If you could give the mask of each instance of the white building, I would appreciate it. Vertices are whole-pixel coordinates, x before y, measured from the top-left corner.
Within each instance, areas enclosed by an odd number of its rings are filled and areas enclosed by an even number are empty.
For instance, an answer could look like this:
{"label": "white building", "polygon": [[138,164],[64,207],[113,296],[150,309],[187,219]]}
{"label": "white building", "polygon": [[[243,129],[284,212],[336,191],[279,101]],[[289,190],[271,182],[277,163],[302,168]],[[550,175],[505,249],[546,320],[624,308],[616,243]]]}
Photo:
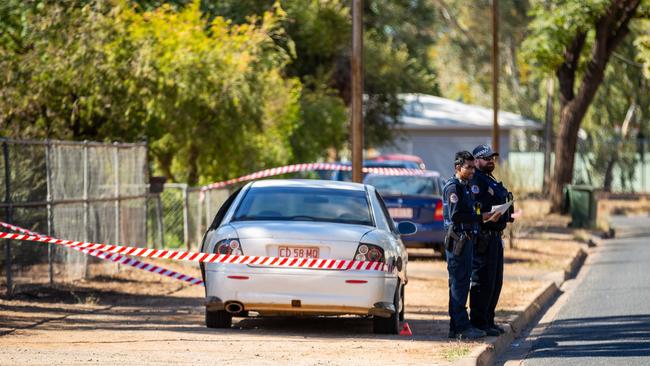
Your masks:
{"label": "white building", "polygon": [[[478,144],[491,144],[493,119],[492,109],[474,105],[470,105],[440,97],[418,94],[404,94],[400,96],[405,102],[404,109],[393,146],[378,149],[383,153],[401,153],[421,156],[429,170],[437,170],[445,177],[451,176],[453,172],[453,159],[456,152],[462,150],[472,151]],[[541,130],[543,126],[538,122],[513,113],[500,111],[498,116],[500,128],[500,159],[507,159],[513,135],[520,134],[526,130]]]}

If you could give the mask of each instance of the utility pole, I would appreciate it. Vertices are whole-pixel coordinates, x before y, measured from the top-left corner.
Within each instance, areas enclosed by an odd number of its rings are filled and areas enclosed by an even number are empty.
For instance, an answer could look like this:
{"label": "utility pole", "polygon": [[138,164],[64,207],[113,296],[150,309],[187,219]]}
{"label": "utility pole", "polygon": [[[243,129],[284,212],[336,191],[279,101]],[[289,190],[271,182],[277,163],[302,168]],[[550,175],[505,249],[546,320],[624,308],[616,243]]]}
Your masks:
{"label": "utility pole", "polygon": [[352,0],[352,46],[351,69],[351,111],[352,157],[352,176],[353,182],[362,182],[363,146],[363,113],[362,109],[363,87],[363,68],[362,64],[363,60],[363,0]]}
{"label": "utility pole", "polygon": [[492,142],[492,148],[494,152],[499,153],[500,148],[499,143],[499,125],[498,121],[499,99],[498,85],[499,77],[499,48],[498,31],[499,33],[498,25],[499,5],[498,0],[492,0],[492,74],[493,108],[493,119]]}

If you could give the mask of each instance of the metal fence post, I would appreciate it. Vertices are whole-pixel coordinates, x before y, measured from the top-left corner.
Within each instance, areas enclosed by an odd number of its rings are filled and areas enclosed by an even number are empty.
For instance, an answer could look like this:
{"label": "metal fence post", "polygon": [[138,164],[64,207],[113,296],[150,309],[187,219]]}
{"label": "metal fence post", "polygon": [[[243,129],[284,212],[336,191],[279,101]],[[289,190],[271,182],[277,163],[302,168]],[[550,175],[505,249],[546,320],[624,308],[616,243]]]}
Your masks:
{"label": "metal fence post", "polygon": [[[89,201],[89,151],[88,142],[89,141],[85,140],[83,146],[83,190],[82,196],[83,200],[83,218],[84,236],[83,238],[85,242],[91,241],[90,235],[89,218],[90,214]],[[89,267],[88,258],[86,258],[85,278],[89,278],[89,272],[88,274]]]}
{"label": "metal fence post", "polygon": [[88,141],[84,141],[83,150],[83,198],[84,202],[83,205],[84,211],[83,215],[84,235],[84,241],[90,241],[89,222],[89,217],[90,215],[89,208],[89,152]]}
{"label": "metal fence post", "polygon": [[[47,204],[46,208],[47,214],[47,232],[49,236],[54,236],[53,227],[53,212],[52,203],[53,199],[52,190],[53,190],[52,183],[51,149],[51,141],[47,140],[45,152],[46,176],[46,196]],[[48,267],[49,285],[54,286],[53,259],[53,245],[47,245]]]}
{"label": "metal fence post", "polygon": [[[4,200],[7,205],[5,208],[5,218],[9,223],[13,223],[11,202],[10,167],[10,162],[8,144],[5,140],[3,143],[3,153],[5,169],[5,198]],[[6,297],[11,298],[13,295],[13,288],[12,265],[13,264],[11,250],[11,240],[5,240],[5,261],[7,289]]]}
{"label": "metal fence post", "polygon": [[201,196],[205,200],[205,196],[204,192],[199,191],[199,193],[197,196],[197,215],[195,220],[194,220],[196,227],[196,238],[197,242],[201,240],[202,236],[202,211],[203,205],[201,201]]}
{"label": "metal fence post", "polygon": [[[119,152],[119,148],[117,144],[118,143],[114,143],[114,150],[113,154],[114,166],[115,204],[115,243],[120,245],[120,239],[121,237],[120,232],[121,228],[120,217],[120,175]],[[121,266],[117,262],[117,270],[119,271]]]}
{"label": "metal fence post", "polygon": [[183,239],[185,244],[188,251],[191,250],[189,235],[189,208],[188,191],[188,187],[186,183],[182,187],[183,212]]}
{"label": "metal fence post", "polygon": [[[164,238],[163,215],[163,211],[161,195],[162,194],[158,193],[156,199],[156,215],[158,230],[158,241],[161,249],[165,247]],[[155,244],[154,242],[154,246],[155,248]]]}
{"label": "metal fence post", "polygon": [[210,227],[211,221],[210,223],[211,207],[211,193],[210,195],[211,190],[206,190],[205,195],[205,220],[206,230]]}
{"label": "metal fence post", "polygon": [[150,248],[151,248],[150,244],[148,235],[149,233],[149,197],[144,198],[144,241],[149,249]]}

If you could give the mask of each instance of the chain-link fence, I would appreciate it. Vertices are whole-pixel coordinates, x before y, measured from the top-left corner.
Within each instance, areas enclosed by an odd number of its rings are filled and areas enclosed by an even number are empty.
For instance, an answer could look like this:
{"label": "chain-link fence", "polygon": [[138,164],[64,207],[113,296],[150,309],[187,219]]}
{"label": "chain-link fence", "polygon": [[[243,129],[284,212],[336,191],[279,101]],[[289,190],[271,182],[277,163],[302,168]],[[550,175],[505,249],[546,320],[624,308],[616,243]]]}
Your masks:
{"label": "chain-link fence", "polygon": [[162,208],[162,226],[164,233],[160,246],[175,248],[184,248],[192,250],[198,250],[204,233],[224,201],[228,198],[230,191],[226,189],[210,190],[201,194],[200,189],[191,187],[184,184],[164,184],[164,191],[159,195]]}
{"label": "chain-link fence", "polygon": [[[41,233],[56,237],[73,240],[133,244],[150,244],[148,232],[156,224],[150,224],[148,218],[151,196],[148,192],[147,144],[111,144],[88,142],[44,141],[31,141],[2,139],[2,158],[0,162],[0,195],[3,199],[0,211],[1,220]],[[99,274],[112,274],[119,268],[116,264],[92,258],[78,252],[57,246],[35,243],[6,240],[0,258],[3,274],[0,284],[6,295],[27,286],[51,284]]]}

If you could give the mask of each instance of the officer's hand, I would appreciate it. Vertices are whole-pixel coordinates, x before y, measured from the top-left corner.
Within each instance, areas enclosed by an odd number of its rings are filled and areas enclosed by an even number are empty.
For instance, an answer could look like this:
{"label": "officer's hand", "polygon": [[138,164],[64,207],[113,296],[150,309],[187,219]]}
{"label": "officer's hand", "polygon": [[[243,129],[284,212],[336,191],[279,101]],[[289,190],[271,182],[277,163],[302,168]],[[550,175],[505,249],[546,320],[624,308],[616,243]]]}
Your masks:
{"label": "officer's hand", "polygon": [[492,215],[491,219],[492,221],[496,221],[500,219],[499,218],[503,215],[502,214],[501,212],[496,212]]}
{"label": "officer's hand", "polygon": [[482,215],[484,223],[485,222],[494,221],[498,220],[501,216],[501,214],[500,212],[496,212],[492,213],[488,212],[489,213],[483,213]]}

